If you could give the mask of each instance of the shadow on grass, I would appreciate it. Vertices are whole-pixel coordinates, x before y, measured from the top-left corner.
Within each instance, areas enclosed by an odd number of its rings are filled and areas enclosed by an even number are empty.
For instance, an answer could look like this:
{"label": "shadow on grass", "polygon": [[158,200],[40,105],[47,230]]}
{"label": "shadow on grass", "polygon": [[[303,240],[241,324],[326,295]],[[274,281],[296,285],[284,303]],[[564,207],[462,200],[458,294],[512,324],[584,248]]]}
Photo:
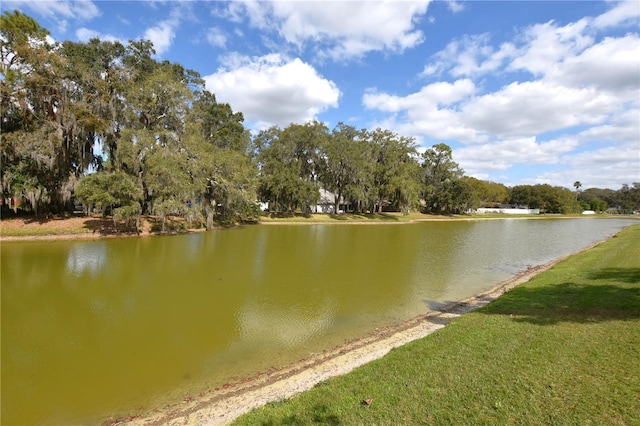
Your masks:
{"label": "shadow on grass", "polygon": [[339,417],[337,415],[330,413],[329,406],[322,404],[324,405],[317,405],[313,407],[313,411],[307,415],[293,415],[277,420],[271,420],[260,423],[264,426],[287,425],[307,425],[312,424],[331,425],[335,425],[335,426],[343,424]]}
{"label": "shadow on grass", "polygon": [[310,213],[285,212],[284,212],[271,212],[266,214],[273,219],[286,219],[301,218],[305,218],[307,219],[311,217]]}
{"label": "shadow on grass", "polygon": [[397,216],[385,213],[366,214],[344,213],[339,214],[329,214],[329,218],[339,221],[351,221],[366,220],[389,221],[398,221],[400,220]]}
{"label": "shadow on grass", "polygon": [[[604,280],[614,284],[580,284],[572,282],[534,287],[524,285],[514,288],[495,300],[488,296],[480,296],[475,300],[489,303],[485,306],[476,310],[479,314],[508,315],[515,321],[544,325],[551,325],[564,322],[583,323],[599,322],[613,320],[623,320],[640,319],[640,268],[608,268],[588,275],[588,279],[595,281]],[[447,313],[464,313],[474,310],[475,302],[468,303],[460,302],[437,302],[425,300],[423,302],[433,311]],[[446,324],[450,319],[437,317],[428,319],[432,322]]]}
{"label": "shadow on grass", "polygon": [[42,225],[48,223],[54,219],[48,215],[37,215],[39,216],[35,216],[24,219],[24,223],[27,224],[31,224],[36,223],[40,225]]}
{"label": "shadow on grass", "polygon": [[605,268],[601,270],[591,274],[588,277],[593,280],[612,280],[627,283],[631,283],[640,284],[640,268]]}
{"label": "shadow on grass", "polygon": [[85,221],[83,227],[88,230],[95,234],[103,236],[114,235],[122,235],[137,234],[136,230],[132,226],[127,227],[122,223],[118,224],[117,229],[114,225],[113,220],[106,218],[102,218],[100,219],[93,219]]}
{"label": "shadow on grass", "polygon": [[[575,323],[586,323],[616,320],[627,320],[640,318],[640,286],[636,287],[609,285],[583,285],[569,282],[541,287],[517,287],[478,311],[480,313],[512,316],[514,321],[543,325],[551,325],[564,322]],[[626,271],[618,271],[618,276],[634,276],[638,272]]]}
{"label": "shadow on grass", "polygon": [[44,213],[36,216],[31,215],[27,216],[23,215],[17,215],[16,218],[24,218],[24,224],[31,224],[36,223],[42,225],[52,222],[57,221],[63,221],[66,219],[74,217],[82,217],[82,215],[70,214],[63,215],[61,216],[55,215],[48,213]]}

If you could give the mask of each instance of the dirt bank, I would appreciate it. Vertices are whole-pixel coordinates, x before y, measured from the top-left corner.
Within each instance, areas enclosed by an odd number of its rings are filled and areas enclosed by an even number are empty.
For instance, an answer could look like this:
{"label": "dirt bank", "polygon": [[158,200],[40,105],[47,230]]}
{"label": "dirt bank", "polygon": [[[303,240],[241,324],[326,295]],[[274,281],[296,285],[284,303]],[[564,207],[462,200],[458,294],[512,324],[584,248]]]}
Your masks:
{"label": "dirt bank", "polygon": [[[91,216],[60,218],[43,216],[34,218],[19,218],[3,219],[0,223],[0,241],[21,241],[54,240],[87,239],[110,238],[162,235],[177,233],[173,231],[163,233],[159,231],[160,226],[160,219],[146,216],[141,218],[139,230],[127,229],[121,223],[116,227],[110,218]],[[188,229],[180,232],[199,232],[205,229]]]}

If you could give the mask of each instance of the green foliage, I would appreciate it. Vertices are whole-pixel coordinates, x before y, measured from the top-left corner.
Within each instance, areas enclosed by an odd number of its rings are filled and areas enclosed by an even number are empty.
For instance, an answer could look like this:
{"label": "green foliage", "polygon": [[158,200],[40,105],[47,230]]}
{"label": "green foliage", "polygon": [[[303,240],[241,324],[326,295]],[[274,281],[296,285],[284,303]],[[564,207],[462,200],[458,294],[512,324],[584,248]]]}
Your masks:
{"label": "green foliage", "polygon": [[[369,210],[373,213],[381,212],[385,202],[389,203],[396,210],[407,213],[417,207],[420,190],[419,177],[420,171],[417,159],[417,153],[414,139],[401,137],[391,131],[379,129],[366,134],[369,149],[372,153],[371,157],[373,166],[372,181],[368,191],[370,195],[367,201],[372,205]],[[366,171],[368,164],[366,157],[361,167]]]}
{"label": "green foliage", "polygon": [[504,185],[499,183],[483,181],[472,177],[464,177],[472,187],[477,197],[478,207],[493,207],[498,204],[508,203],[509,199],[509,189]]}
{"label": "green foliage", "polygon": [[153,206],[152,213],[161,217],[162,222],[162,226],[161,230],[163,233],[166,232],[166,223],[167,217],[172,215],[177,216],[181,216],[186,213],[187,206],[184,201],[174,198],[170,198],[160,201],[159,199]]}
{"label": "green foliage", "polygon": [[41,210],[49,210],[50,204],[56,209],[62,209],[70,196],[68,182],[71,178],[73,168],[65,161],[74,148],[66,144],[64,129],[61,125],[60,115],[64,105],[63,88],[57,71],[62,67],[60,60],[46,40],[48,33],[31,18],[19,12],[4,12],[0,19],[0,52],[1,58],[0,109],[3,137],[1,148],[1,163],[2,197],[20,197],[37,213]]}
{"label": "green foliage", "polygon": [[533,209],[539,209],[544,213],[559,213],[566,214],[578,212],[578,205],[573,194],[569,189],[560,187],[553,187],[547,184],[542,185],[521,185],[513,187],[511,191],[511,203],[521,206],[526,206]]}
{"label": "green foliage", "polygon": [[425,202],[425,210],[430,213],[443,214],[463,213],[476,204],[472,186],[466,181],[460,180],[463,176],[463,171],[457,163],[453,161],[451,148],[445,144],[437,144],[423,152],[423,164],[422,162],[424,181],[423,198]]}
{"label": "green foliage", "polygon": [[333,130],[330,138],[328,138],[323,150],[323,163],[320,169],[320,180],[325,188],[334,193],[334,205],[333,212],[337,213],[340,209],[340,204],[347,195],[357,196],[359,183],[365,181],[366,173],[367,151],[361,148],[364,144],[365,136],[364,131],[359,131],[353,127],[340,122]]}
{"label": "green foliage", "polygon": [[308,212],[319,198],[318,173],[320,147],[324,144],[327,134],[325,125],[317,122],[312,122],[304,125],[293,124],[284,129],[273,127],[259,133],[254,140],[256,158],[260,172],[260,181],[258,193],[261,200],[270,203],[273,209],[289,212],[299,209]]}
{"label": "green foliage", "polygon": [[239,112],[234,113],[229,104],[221,104],[217,103],[214,95],[206,91],[196,93],[192,109],[190,112],[190,120],[197,124],[200,133],[203,138],[214,147],[228,149],[239,152],[246,152],[249,146],[250,138],[248,131],[244,128],[243,121],[244,121],[243,114]]}
{"label": "green foliage", "polygon": [[135,202],[132,204],[116,208],[113,211],[113,215],[114,221],[125,221],[125,225],[128,229],[131,225],[135,225],[135,231],[138,232],[140,223],[140,216],[142,212],[142,208],[138,202]]}
{"label": "green foliage", "polygon": [[93,206],[100,208],[104,211],[118,207],[122,207],[134,205],[142,199],[142,191],[132,177],[121,171],[114,172],[99,172],[88,175],[80,179],[76,188],[75,195],[85,206],[87,213],[91,211]]}
{"label": "green foliage", "polygon": [[598,198],[594,198],[590,200],[589,205],[591,210],[598,212],[603,212],[607,210],[608,208],[608,204],[604,201]]}
{"label": "green foliage", "polygon": [[[577,200],[589,203],[592,209],[598,211],[603,211],[612,208],[615,212],[622,213],[631,213],[634,211],[640,211],[640,183],[635,182],[631,186],[624,184],[621,189],[616,191],[608,189],[590,188],[580,192]],[[603,201],[596,201],[592,207],[590,202],[595,199]]]}
{"label": "green foliage", "polygon": [[[203,82],[198,74],[179,65],[153,60],[153,45],[148,41],[131,41],[125,46],[118,42],[104,42],[95,38],[84,44],[67,41],[52,47],[44,39],[48,33],[29,17],[18,12],[5,12],[1,18],[2,77],[1,81],[3,134],[1,179],[2,197],[22,198],[32,210],[47,209],[58,213],[71,196],[76,179],[90,171],[97,170],[95,177],[87,178],[78,190],[88,205],[98,205],[106,210],[128,206],[103,184],[114,173],[124,173],[142,193],[134,199],[147,212],[166,201],[208,196],[208,204],[202,202],[211,220],[223,215],[233,221],[233,206],[244,207],[243,218],[248,218],[246,206],[256,201],[252,186],[255,175],[246,152],[250,136],[242,124],[242,114],[233,112],[228,104],[217,104],[213,95],[203,90]],[[203,138],[201,143],[192,144],[190,130]],[[102,146],[103,156],[94,156],[94,146]],[[189,221],[203,216],[199,213],[189,215]],[[197,174],[207,169],[206,177]],[[203,161],[195,167],[192,161]],[[107,168],[108,174],[99,173]]]}
{"label": "green foliage", "polygon": [[419,192],[417,155],[413,139],[401,137],[392,132],[380,129],[373,131],[359,130],[340,122],[330,133],[324,125],[314,122],[303,125],[293,124],[284,129],[273,127],[258,134],[254,140],[254,151],[260,172],[259,199],[270,203],[271,208],[290,213],[295,211],[310,212],[319,199],[319,188],[333,192],[333,211],[339,211],[343,205],[358,213],[368,211],[373,213],[382,211],[383,206],[389,206],[393,209],[408,212],[417,205]]}
{"label": "green foliage", "polygon": [[46,50],[49,46],[47,45],[46,37],[49,33],[46,29],[42,28],[34,19],[16,10],[14,11],[5,11],[0,17],[0,71],[4,82],[11,85],[32,71],[30,64],[40,52],[40,48]]}

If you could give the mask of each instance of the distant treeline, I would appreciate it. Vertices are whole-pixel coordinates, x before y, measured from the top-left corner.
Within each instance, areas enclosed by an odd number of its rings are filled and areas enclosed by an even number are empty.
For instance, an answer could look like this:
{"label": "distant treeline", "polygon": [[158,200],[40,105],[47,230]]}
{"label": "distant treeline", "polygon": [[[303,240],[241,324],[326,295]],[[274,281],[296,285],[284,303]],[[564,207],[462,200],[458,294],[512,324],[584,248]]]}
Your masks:
{"label": "distant treeline", "polygon": [[569,213],[587,209],[604,210],[609,206],[627,210],[640,210],[640,183],[617,191],[590,189],[581,192],[545,185],[507,187],[465,176],[446,144],[438,144],[419,154],[414,140],[383,129],[364,130],[341,123],[331,130],[321,123],[292,124],[284,128],[272,127],[252,137],[243,124],[244,117],[205,89],[200,74],[175,63],[154,60],[154,48],[148,40],[130,41],[127,45],[93,39],[86,43],[67,41],[50,45],[47,31],[28,15],[16,11],[4,13],[0,18],[2,147],[1,185],[3,208],[41,213],[63,213],[81,202],[87,212],[97,209],[118,219],[131,221],[146,213],[164,218],[174,214],[205,225],[256,220],[259,213],[257,201],[268,202],[270,209],[281,212],[313,212],[321,201],[321,189],[332,194],[332,212],[346,209],[362,213],[418,210],[440,214],[463,213],[473,208],[511,202],[550,212]]}

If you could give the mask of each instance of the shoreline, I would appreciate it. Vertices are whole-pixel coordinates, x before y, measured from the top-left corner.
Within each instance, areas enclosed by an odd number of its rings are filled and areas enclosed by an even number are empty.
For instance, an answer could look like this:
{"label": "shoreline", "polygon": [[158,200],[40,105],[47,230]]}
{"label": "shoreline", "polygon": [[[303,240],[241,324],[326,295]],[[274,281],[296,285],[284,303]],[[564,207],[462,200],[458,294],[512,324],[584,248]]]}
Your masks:
{"label": "shoreline", "polygon": [[[185,235],[223,229],[224,227],[217,226],[211,229],[201,228],[189,228],[178,231],[174,230],[164,232],[152,231],[151,219],[144,219],[139,232],[122,232],[115,230],[111,219],[91,217],[71,217],[73,218],[36,220],[32,218],[13,218],[0,221],[0,242],[27,241],[85,240],[95,240],[117,238],[147,237],[181,235]],[[236,225],[231,227],[247,226],[318,225],[403,225],[424,222],[442,222],[517,219],[522,220],[535,220],[569,218],[575,218],[571,216],[506,216],[502,217],[460,216],[426,216],[395,220],[374,219],[316,220],[299,220],[291,219],[258,221],[257,223]],[[33,229],[32,233],[27,232],[23,235],[5,235],[5,229]],[[54,230],[52,233],[39,234],[43,228]],[[54,231],[63,228],[61,232]]]}
{"label": "shoreline", "polygon": [[332,377],[347,374],[354,369],[384,356],[393,349],[422,338],[444,327],[452,320],[464,314],[485,306],[505,293],[569,257],[588,250],[615,236],[615,233],[580,250],[543,264],[528,269],[478,295],[459,301],[451,303],[437,310],[427,312],[401,323],[381,328],[367,335],[318,354],[314,354],[286,366],[264,372],[198,395],[155,411],[116,420],[112,419],[104,424],[111,426],[122,425],[148,426],[153,425],[226,425],[247,412],[271,402],[287,399],[312,388],[317,384]]}
{"label": "shoreline", "polygon": [[[121,238],[164,236],[187,234],[205,232],[206,228],[190,228],[184,231],[170,231],[164,232],[152,231],[152,222],[148,219],[144,219],[141,224],[139,232],[127,231],[119,231],[114,228],[112,220],[108,218],[85,216],[74,217],[59,219],[58,218],[41,220],[20,218],[5,219],[0,222],[0,242],[27,241],[86,240],[95,240]],[[5,229],[25,229],[25,235],[5,235]],[[39,233],[43,230],[51,230],[51,233]],[[34,230],[30,234],[28,230]]]}
{"label": "shoreline", "polygon": [[[142,230],[138,233],[132,232],[102,232],[98,231],[90,232],[78,232],[56,233],[37,235],[5,235],[2,231],[6,222],[0,223],[0,242],[9,242],[18,241],[22,242],[31,241],[85,240],[96,240],[118,238],[153,237],[159,237],[177,235],[185,235],[223,229],[223,227],[215,227],[211,229],[199,228],[191,228],[181,231],[157,232],[153,232],[147,229]],[[433,217],[435,218],[414,219],[402,221],[347,220],[343,221],[289,221],[285,220],[281,221],[260,221],[254,224],[246,224],[231,226],[233,227],[248,226],[262,226],[303,225],[307,226],[312,225],[399,225],[431,221],[455,221],[486,220],[492,218],[459,218]],[[25,224],[24,223],[13,227],[24,228],[42,226],[46,227],[48,225],[43,225]],[[60,219],[62,222],[69,219]],[[17,222],[21,220],[11,219]]]}

